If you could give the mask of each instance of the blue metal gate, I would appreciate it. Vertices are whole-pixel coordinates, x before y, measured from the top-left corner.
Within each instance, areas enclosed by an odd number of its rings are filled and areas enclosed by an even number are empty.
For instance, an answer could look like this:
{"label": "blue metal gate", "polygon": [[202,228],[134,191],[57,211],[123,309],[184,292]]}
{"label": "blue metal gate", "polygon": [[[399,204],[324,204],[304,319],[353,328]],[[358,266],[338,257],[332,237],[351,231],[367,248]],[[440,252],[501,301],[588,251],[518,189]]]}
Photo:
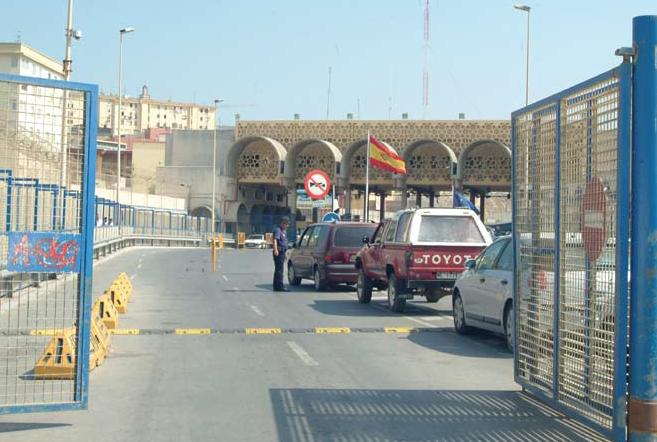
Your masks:
{"label": "blue metal gate", "polygon": [[[98,100],[97,86],[59,81],[6,75],[0,76],[0,202],[0,290],[0,413],[86,408],[90,349],[90,311],[93,251],[95,154]],[[66,376],[39,373],[35,365],[42,360],[67,364],[70,371]],[[45,354],[47,347],[60,333],[65,333],[67,346],[57,340],[52,354]]]}
{"label": "blue metal gate", "polygon": [[512,113],[513,151],[513,207],[515,258],[515,311],[516,335],[515,378],[526,390],[590,424],[608,436],[624,441],[626,414],[627,374],[628,260],[631,103],[631,64],[628,60],[618,67],[573,87]]}

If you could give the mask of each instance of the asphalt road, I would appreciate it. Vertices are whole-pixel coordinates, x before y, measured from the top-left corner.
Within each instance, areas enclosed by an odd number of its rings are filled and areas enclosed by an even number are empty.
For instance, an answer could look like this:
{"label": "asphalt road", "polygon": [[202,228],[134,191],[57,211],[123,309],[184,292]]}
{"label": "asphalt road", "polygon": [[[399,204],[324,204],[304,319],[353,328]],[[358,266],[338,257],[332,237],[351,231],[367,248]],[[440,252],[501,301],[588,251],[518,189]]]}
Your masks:
{"label": "asphalt road", "polygon": [[[94,269],[94,292],[98,295],[121,270],[133,277],[134,293],[128,312],[120,317],[120,327],[148,330],[153,334],[113,337],[112,350],[106,362],[90,374],[90,402],[88,411],[0,416],[0,441],[295,441],[588,441],[596,438],[568,419],[541,406],[521,393],[512,378],[512,359],[501,338],[484,332],[465,337],[453,333],[449,298],[435,305],[420,301],[410,303],[404,315],[387,311],[383,294],[376,294],[370,305],[360,305],[350,289],[315,294],[309,281],[289,294],[270,292],[272,268],[271,251],[224,251],[219,258],[219,272],[211,273],[207,249],[161,249],[135,248],[101,262]],[[178,335],[170,333],[176,328],[214,329],[211,335]],[[318,327],[348,327],[352,333],[340,334],[312,332]],[[245,328],[278,328],[281,334],[245,334]],[[382,332],[386,328],[422,328],[422,333]]]}

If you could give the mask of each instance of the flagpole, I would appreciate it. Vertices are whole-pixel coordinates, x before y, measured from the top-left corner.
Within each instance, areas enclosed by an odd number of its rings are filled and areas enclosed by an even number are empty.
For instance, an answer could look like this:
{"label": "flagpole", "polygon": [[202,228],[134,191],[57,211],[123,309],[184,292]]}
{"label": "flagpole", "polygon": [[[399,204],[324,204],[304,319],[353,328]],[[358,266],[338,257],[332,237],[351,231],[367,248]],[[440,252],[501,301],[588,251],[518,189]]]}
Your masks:
{"label": "flagpole", "polygon": [[365,205],[364,222],[367,222],[369,218],[369,177],[370,155],[370,132],[368,129],[367,138],[366,161],[366,170],[365,193]]}

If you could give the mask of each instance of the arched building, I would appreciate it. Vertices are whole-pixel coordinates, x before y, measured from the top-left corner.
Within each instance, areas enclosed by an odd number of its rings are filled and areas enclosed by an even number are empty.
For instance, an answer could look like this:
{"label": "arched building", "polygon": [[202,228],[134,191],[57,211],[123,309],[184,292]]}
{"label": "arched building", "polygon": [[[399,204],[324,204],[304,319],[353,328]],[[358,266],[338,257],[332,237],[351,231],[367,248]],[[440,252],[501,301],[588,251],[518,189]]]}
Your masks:
{"label": "arched building", "polygon": [[223,221],[246,231],[267,231],[283,213],[301,216],[297,209],[297,189],[303,188],[303,179],[309,170],[322,169],[330,176],[346,213],[364,216],[361,203],[364,199],[367,132],[371,134],[397,151],[406,161],[407,175],[398,175],[370,169],[370,192],[378,197],[378,209],[383,216],[387,201],[394,209],[420,205],[451,205],[452,187],[466,194],[486,213],[486,198],[497,195],[501,196],[496,220],[504,219],[505,210],[510,217],[510,205],[506,197],[511,190],[510,121],[477,121],[467,120],[445,121],[368,121],[356,120],[334,121],[295,121],[239,121],[236,127],[234,144],[228,149],[224,166],[228,197],[224,203]]}

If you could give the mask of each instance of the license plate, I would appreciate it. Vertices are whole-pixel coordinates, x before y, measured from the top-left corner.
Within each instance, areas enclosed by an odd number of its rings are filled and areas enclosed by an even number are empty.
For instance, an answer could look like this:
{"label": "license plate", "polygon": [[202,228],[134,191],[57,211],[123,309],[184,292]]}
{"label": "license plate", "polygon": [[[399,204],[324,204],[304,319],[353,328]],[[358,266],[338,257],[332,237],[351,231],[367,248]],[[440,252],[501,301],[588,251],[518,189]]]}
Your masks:
{"label": "license plate", "polygon": [[436,279],[444,279],[453,280],[457,279],[457,278],[459,274],[455,272],[437,272],[436,275]]}

